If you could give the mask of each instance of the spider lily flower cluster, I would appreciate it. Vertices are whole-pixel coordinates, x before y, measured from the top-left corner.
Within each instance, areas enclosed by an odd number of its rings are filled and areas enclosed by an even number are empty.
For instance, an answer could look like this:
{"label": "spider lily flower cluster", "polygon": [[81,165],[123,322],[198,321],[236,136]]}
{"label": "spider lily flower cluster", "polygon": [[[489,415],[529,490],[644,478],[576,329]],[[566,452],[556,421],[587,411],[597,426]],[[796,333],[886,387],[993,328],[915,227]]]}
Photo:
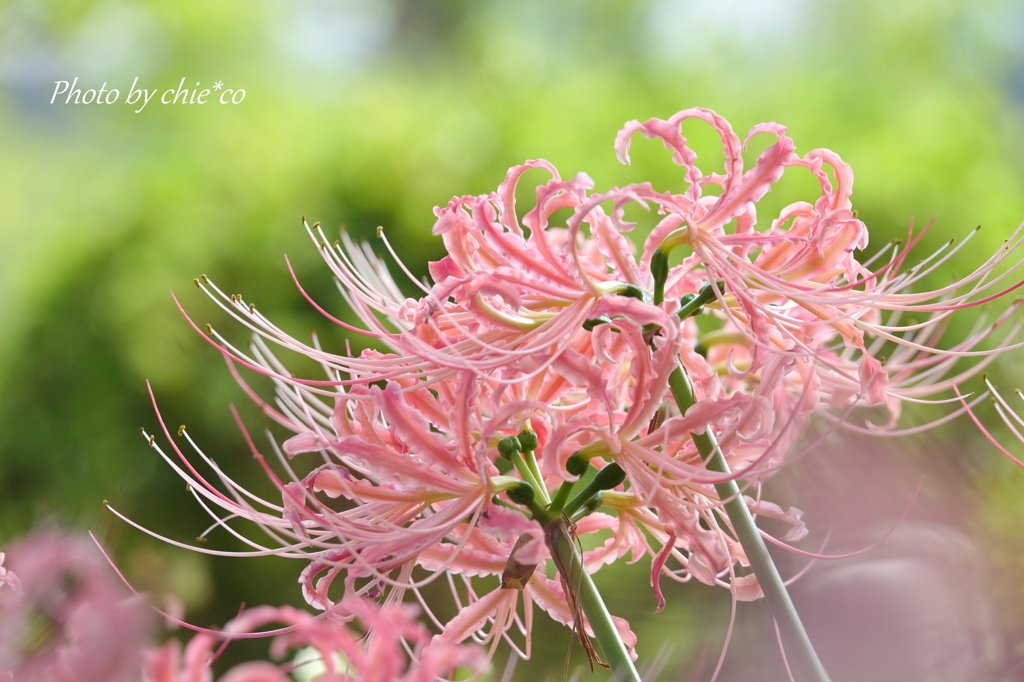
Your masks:
{"label": "spider lily flower cluster", "polygon": [[[434,285],[420,283],[398,262],[422,295],[407,299],[368,245],[329,241],[318,225],[304,225],[362,326],[346,324],[302,292],[328,320],[377,340],[387,349],[341,355],[290,336],[239,296],[226,295],[206,276],[195,284],[254,335],[248,348],[239,348],[211,327],[195,329],[223,353],[236,378],[267,415],[296,434],[275,450],[276,470],[250,440],[253,454],[279,490],[281,499],[263,499],[240,487],[179,430],[214,477],[204,479],[160,420],[173,454],[146,435],[222,528],[252,547],[241,556],[276,554],[308,562],[300,580],[307,603],[329,613],[347,600],[373,596],[389,607],[416,598],[438,634],[425,651],[470,640],[486,645],[491,656],[501,640],[528,657],[534,603],[556,620],[592,633],[552,528],[580,539],[587,574],[615,561],[649,561],[651,584],[661,609],[661,578],[725,586],[741,601],[763,594],[730,518],[716,486],[741,478],[749,511],[791,524],[780,544],[801,539],[807,532],[798,509],[785,509],[761,497],[761,482],[785,463],[809,415],[824,411],[840,422],[857,405],[885,404],[891,419],[872,430],[893,428],[903,400],[927,400],[978,372],[998,352],[1016,347],[1017,323],[990,350],[979,350],[1018,306],[949,349],[936,347],[952,313],[1011,291],[1001,266],[1022,241],[1020,230],[974,273],[942,289],[916,294],[911,289],[967,242],[948,246],[907,271],[902,268],[920,233],[860,263],[854,253],[867,245],[868,231],[851,207],[852,171],[835,153],[818,148],[800,156],[781,124],[758,124],[742,142],[723,118],[706,109],[688,109],[666,120],[627,123],[614,146],[625,163],[634,133],[661,140],[684,171],[685,189],[679,194],[641,183],[599,192],[583,172],[565,181],[550,163],[538,159],[512,168],[493,194],[456,197],[436,211],[435,231],[449,254],[429,267]],[[812,173],[821,193],[785,207],[766,229],[758,229],[757,202],[792,167]],[[704,175],[681,129],[690,118],[711,124],[724,145],[725,172]],[[459,615],[444,623],[430,611],[418,590],[436,578],[449,582]],[[514,198],[523,175],[535,169],[550,177],[535,189],[535,205],[520,217]],[[320,379],[292,376],[280,351],[302,354],[324,367]],[[641,248],[633,245],[629,213],[641,210],[660,216]],[[710,434],[727,467],[709,469],[691,434]],[[274,398],[261,397],[243,380],[239,366],[272,378]],[[693,405],[676,405],[669,379],[681,370],[692,384]],[[752,136],[771,135],[775,140],[746,171],[742,152]],[[260,541],[233,528],[238,518],[255,523],[267,536]],[[631,652],[635,638],[623,620],[613,625]],[[953,376],[954,365],[965,356],[982,359]],[[718,328],[700,333],[694,317],[700,313]],[[690,251],[672,267],[669,255],[680,246]],[[564,225],[551,223],[562,208],[572,212]],[[900,323],[911,312],[924,322]],[[229,554],[206,546],[196,551]]]}

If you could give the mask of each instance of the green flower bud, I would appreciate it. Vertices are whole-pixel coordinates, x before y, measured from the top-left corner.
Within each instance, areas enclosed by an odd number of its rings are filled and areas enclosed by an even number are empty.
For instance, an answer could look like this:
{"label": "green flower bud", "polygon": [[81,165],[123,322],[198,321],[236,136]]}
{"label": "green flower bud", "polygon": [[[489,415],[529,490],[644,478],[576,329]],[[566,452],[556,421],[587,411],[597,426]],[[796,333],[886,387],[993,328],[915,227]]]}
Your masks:
{"label": "green flower bud", "polygon": [[667,277],[669,269],[669,264],[668,255],[659,249],[653,254],[650,264],[650,268],[654,279],[654,288],[653,303],[660,304],[664,298],[664,287]]}
{"label": "green flower bud", "polygon": [[586,472],[589,467],[589,460],[582,458],[577,452],[570,455],[566,462],[566,471],[570,474],[576,476],[581,476]]}
{"label": "green flower bud", "polygon": [[686,293],[681,297],[680,301],[681,307],[678,313],[681,319],[701,314],[704,310],[703,301],[700,294]]}
{"label": "green flower bud", "polygon": [[516,436],[510,436],[500,440],[497,447],[500,456],[505,459],[510,459],[514,455],[522,452],[522,447],[519,440]]}
{"label": "green flower bud", "polygon": [[537,449],[539,443],[537,434],[533,431],[525,428],[520,431],[517,437],[523,452],[531,452]]}
{"label": "green flower bud", "polygon": [[622,291],[619,291],[618,294],[626,297],[634,298],[641,301],[649,301],[649,295],[641,288],[632,284],[627,284]]}
{"label": "green flower bud", "polygon": [[617,464],[613,462],[598,471],[591,485],[601,490],[608,490],[622,483],[626,477],[624,470]]}
{"label": "green flower bud", "polygon": [[[710,282],[702,287],[699,293],[699,297],[702,303],[707,303],[716,300],[716,297],[714,289]],[[715,288],[717,288],[719,292],[724,292],[724,280],[717,280],[715,283]]]}
{"label": "green flower bud", "polygon": [[532,486],[528,483],[524,481],[519,483],[518,487],[509,489],[507,493],[509,500],[516,504],[527,506],[531,504],[535,498],[535,493]]}

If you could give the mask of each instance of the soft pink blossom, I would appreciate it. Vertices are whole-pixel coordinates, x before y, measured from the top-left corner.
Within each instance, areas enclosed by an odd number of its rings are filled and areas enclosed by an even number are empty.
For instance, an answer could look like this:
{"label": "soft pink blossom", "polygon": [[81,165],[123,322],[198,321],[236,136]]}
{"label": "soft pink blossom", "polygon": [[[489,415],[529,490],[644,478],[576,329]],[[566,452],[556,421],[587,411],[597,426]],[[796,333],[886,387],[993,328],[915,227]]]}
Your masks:
{"label": "soft pink blossom", "polygon": [[[1021,345],[1011,342],[1020,325],[1013,327],[995,351],[974,349],[1008,319],[1004,315],[992,325],[980,324],[970,337],[955,347],[943,349],[938,344],[951,312],[996,298],[1021,285],[999,269],[1022,242],[1021,228],[1013,232],[1005,246],[973,272],[941,289],[917,293],[910,289],[970,241],[974,231],[955,247],[952,241],[920,264],[900,272],[910,250],[922,237],[910,231],[904,244],[891,245],[862,265],[853,254],[868,245],[868,231],[851,206],[853,172],[836,153],[819,148],[799,157],[785,127],[770,122],[753,127],[742,144],[727,121],[708,109],[686,109],[667,120],[631,121],[620,131],[616,146],[620,160],[628,164],[630,140],[636,132],[662,141],[685,171],[687,189],[683,194],[657,193],[648,185],[629,186],[619,193],[633,192],[635,202],[655,205],[664,216],[647,238],[641,263],[649,263],[655,252],[686,245],[693,253],[669,273],[668,281],[685,290],[702,282],[721,281],[716,309],[728,328],[748,338],[749,359],[745,366],[735,357],[731,373],[757,370],[771,353],[812,359],[831,393],[857,394],[867,404],[887,402],[897,416],[900,399],[917,399],[946,390],[980,370],[998,351]],[[807,168],[821,185],[821,195],[812,202],[798,202],[785,207],[765,231],[757,231],[756,203],[789,167]],[[726,159],[725,174],[703,175],[681,130],[688,118],[709,122],[722,139]],[[744,172],[742,151],[753,137],[763,132],[777,139],[759,156],[753,169]],[[961,357],[982,357],[982,361],[952,379],[944,376]],[[886,341],[897,344],[884,367],[875,356]],[[901,323],[903,313],[924,315],[926,322]],[[718,195],[702,194],[708,184],[722,187]]]}
{"label": "soft pink blossom", "polygon": [[[808,532],[800,511],[761,498],[761,483],[787,462],[808,453],[790,451],[813,413],[842,424],[857,405],[886,404],[888,422],[849,428],[894,432],[902,401],[928,401],[979,371],[999,352],[1015,347],[1016,323],[989,351],[978,348],[1008,321],[1018,304],[992,322],[982,321],[962,343],[942,349],[940,337],[953,312],[1013,290],[999,269],[1024,237],[1018,232],[974,273],[937,291],[913,293],[911,288],[963,246],[948,246],[905,273],[900,270],[920,233],[862,263],[854,255],[867,245],[867,230],[852,208],[853,171],[833,151],[817,149],[800,156],[785,127],[771,122],[755,126],[742,143],[725,120],[707,109],[688,109],[666,120],[626,123],[614,146],[625,163],[634,133],[661,140],[684,171],[685,189],[678,194],[640,183],[599,193],[583,172],[566,181],[550,163],[538,159],[512,168],[494,193],[457,197],[435,211],[434,233],[443,239],[449,255],[430,265],[433,285],[418,282],[397,262],[423,294],[407,299],[368,245],[328,241],[318,224],[306,227],[363,327],[349,325],[306,296],[329,321],[374,339],[383,350],[333,352],[288,334],[239,295],[227,296],[206,276],[195,283],[254,336],[245,350],[210,327],[196,330],[223,354],[240,385],[271,418],[295,434],[274,451],[273,466],[246,433],[251,452],[277,489],[269,500],[242,488],[179,429],[177,437],[159,420],[171,452],[144,434],[214,519],[210,528],[233,534],[252,548],[244,553],[192,547],[210,554],[279,555],[307,562],[299,582],[309,605],[328,613],[360,595],[375,597],[392,609],[435,579],[459,576],[464,589],[451,591],[459,614],[446,624],[426,611],[439,634],[425,652],[473,638],[493,650],[503,640],[528,656],[534,602],[560,622],[573,623],[571,597],[538,570],[513,588],[483,591],[477,578],[502,575],[508,562],[530,547],[529,565],[547,561],[542,545],[516,543],[541,531],[528,509],[511,504],[508,492],[529,481],[543,507],[561,486],[576,482],[566,463],[575,452],[590,468],[621,467],[628,480],[603,494],[604,509],[578,520],[575,534],[602,533],[606,541],[583,556],[590,573],[611,562],[649,557],[652,588],[662,606],[661,577],[728,587],[739,600],[762,596],[755,578],[736,575],[747,563],[714,484],[740,478],[750,511],[791,524],[783,539],[795,542]],[[784,209],[760,231],[755,205],[791,167],[811,172],[821,191]],[[681,130],[690,119],[704,120],[720,135],[726,172],[704,175]],[[499,469],[498,442],[532,429],[538,447],[516,470]],[[732,474],[709,472],[689,434],[712,430]],[[691,377],[697,403],[680,412],[669,394],[669,377],[678,365]],[[514,199],[523,174],[540,168],[550,177],[535,189],[536,205],[521,216]],[[630,240],[630,212],[654,209],[660,218],[640,250]],[[679,319],[684,297],[711,290],[702,332],[693,318]],[[324,369],[322,378],[294,377],[282,352],[310,357]],[[741,159],[746,142],[763,132],[774,140],[748,170]],[[668,250],[687,247],[682,263],[668,270],[661,302],[657,277]],[[245,382],[240,367],[271,378],[275,395],[262,396]],[[551,223],[560,209],[572,210],[564,225]],[[260,534],[235,529],[241,520],[255,524]],[[901,322],[907,313],[924,314],[923,322]],[[969,368],[954,367],[962,358],[980,358]]]}
{"label": "soft pink blossom", "polygon": [[8,546],[0,568],[0,595],[0,670],[11,671],[16,682],[136,682],[149,632],[149,612],[140,600],[129,595],[111,568],[92,544],[80,536],[50,531],[37,531]]}
{"label": "soft pink blossom", "polygon": [[[220,635],[202,633],[194,635],[183,651],[180,642],[174,640],[148,653],[144,673],[144,682],[212,682],[213,676],[210,666],[220,643],[234,634],[253,633],[271,623],[280,623],[290,628],[288,632],[274,636],[269,652],[274,659],[281,659],[292,649],[313,647],[326,671],[315,678],[319,682],[431,682],[441,676],[451,675],[457,667],[479,672],[485,667],[482,651],[476,646],[431,642],[427,629],[415,620],[416,608],[409,606],[390,606],[382,609],[365,600],[351,597],[344,602],[343,610],[324,619],[291,607],[259,607],[245,611],[227,624]],[[219,678],[219,682],[290,682],[291,663],[274,664],[268,661],[250,661],[234,666]],[[358,623],[366,634],[352,627],[353,621]]]}

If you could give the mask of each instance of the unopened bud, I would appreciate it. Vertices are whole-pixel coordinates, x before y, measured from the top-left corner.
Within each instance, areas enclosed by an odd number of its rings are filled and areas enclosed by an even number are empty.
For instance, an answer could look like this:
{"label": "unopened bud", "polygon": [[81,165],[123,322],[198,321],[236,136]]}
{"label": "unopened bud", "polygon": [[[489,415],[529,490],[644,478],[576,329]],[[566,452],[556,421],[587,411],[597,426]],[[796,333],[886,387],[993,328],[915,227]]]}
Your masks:
{"label": "unopened bud", "polygon": [[633,284],[628,284],[617,294],[627,297],[633,298],[642,301],[649,300],[649,297],[643,289]]}
{"label": "unopened bud", "polygon": [[522,429],[517,436],[517,437],[523,452],[531,452],[537,449],[539,443],[537,434],[533,431],[527,428]]}
{"label": "unopened bud", "polygon": [[591,485],[601,490],[606,490],[611,489],[619,485],[625,480],[626,476],[625,472],[618,464],[613,462],[598,471]]}
{"label": "unopened bud", "polygon": [[664,298],[664,286],[668,276],[669,266],[668,255],[659,248],[653,255],[650,264],[650,268],[654,281],[654,292],[653,303],[660,304]]}
{"label": "unopened bud", "polygon": [[724,291],[724,280],[716,280],[713,288],[710,282],[702,287],[699,293],[700,298],[702,303],[707,303],[716,300],[715,288],[720,292]]}
{"label": "unopened bud", "polygon": [[514,455],[522,452],[522,447],[519,440],[516,436],[509,436],[500,440],[497,447],[499,454],[502,458],[509,459]]}
{"label": "unopened bud", "polygon": [[521,481],[517,487],[509,489],[507,493],[509,500],[516,504],[527,506],[531,504],[535,498],[535,493],[532,486],[525,481]]}
{"label": "unopened bud", "polygon": [[704,310],[703,305],[698,302],[698,294],[692,293],[686,293],[681,297],[680,302],[681,308],[680,315],[686,317],[700,315]]}
{"label": "unopened bud", "polygon": [[579,455],[579,452],[575,452],[566,460],[566,471],[570,474],[576,476],[582,476],[587,470],[589,466],[589,460],[585,459]]}

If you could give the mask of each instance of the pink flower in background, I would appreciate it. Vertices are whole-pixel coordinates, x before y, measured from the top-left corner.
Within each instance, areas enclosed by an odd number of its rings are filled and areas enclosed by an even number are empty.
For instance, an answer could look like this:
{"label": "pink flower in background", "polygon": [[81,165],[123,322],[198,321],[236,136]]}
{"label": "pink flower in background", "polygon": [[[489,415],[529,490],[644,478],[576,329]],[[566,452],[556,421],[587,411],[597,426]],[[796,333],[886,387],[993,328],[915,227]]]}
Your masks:
{"label": "pink flower in background", "polygon": [[3,566],[6,558],[6,554],[0,551],[0,589],[2,589],[5,585],[19,593],[21,589],[20,582],[15,574]]}
{"label": "pink flower in background", "polygon": [[148,642],[150,620],[148,608],[140,599],[131,597],[96,548],[84,537],[53,531],[38,531],[7,547],[0,571],[0,670],[12,672],[15,682],[137,682],[144,648]]}
{"label": "pink flower in background", "polygon": [[[318,619],[303,611],[289,607],[258,607],[244,612],[227,624],[223,631],[228,640],[232,634],[252,633],[271,623],[280,623],[290,628],[288,632],[274,636],[270,649],[271,657],[281,660],[289,650],[309,647],[317,653],[316,664],[324,670],[314,678],[320,682],[431,682],[439,677],[452,675],[458,667],[473,672],[482,672],[484,665],[483,652],[476,646],[432,643],[427,629],[415,620],[416,610],[409,606],[392,606],[381,609],[366,600],[350,599],[344,603],[345,622],[336,614]],[[176,639],[148,653],[144,670],[144,682],[213,682],[210,666],[221,638],[206,634],[196,634],[182,651],[181,645]],[[290,674],[304,663],[298,662],[275,664],[268,661],[250,661],[235,666],[219,678],[219,682],[292,682]],[[366,634],[354,628],[352,623],[358,623]]]}

